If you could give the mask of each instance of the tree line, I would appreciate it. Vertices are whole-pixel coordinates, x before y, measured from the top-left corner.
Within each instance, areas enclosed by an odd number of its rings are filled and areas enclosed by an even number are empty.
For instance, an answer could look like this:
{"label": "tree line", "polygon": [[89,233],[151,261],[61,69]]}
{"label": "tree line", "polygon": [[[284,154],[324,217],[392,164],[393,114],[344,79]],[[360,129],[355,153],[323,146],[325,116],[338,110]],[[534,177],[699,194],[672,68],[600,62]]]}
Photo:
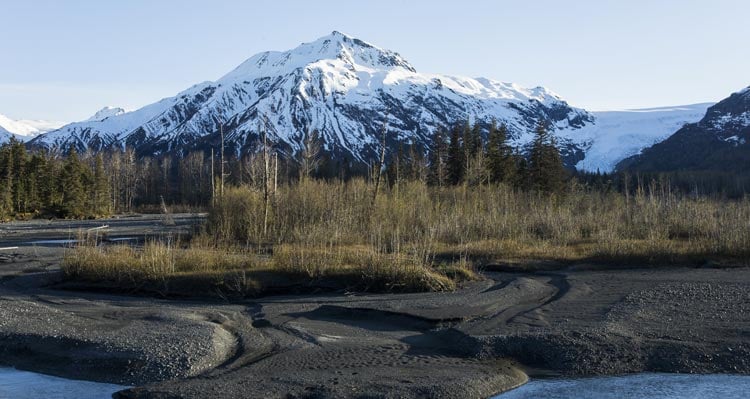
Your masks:
{"label": "tree line", "polygon": [[[434,186],[503,183],[521,188],[554,192],[562,189],[566,173],[552,137],[543,126],[539,126],[527,160],[511,147],[506,126],[493,124],[485,136],[480,124],[465,122],[437,130],[426,153],[413,145],[399,144],[386,160],[384,140],[380,159],[366,167],[346,159],[336,159],[323,151],[319,133],[313,132],[307,136],[300,151],[292,158],[278,156],[274,145],[264,140],[258,143],[256,150],[241,156],[229,154],[226,159],[216,159],[215,154],[198,151],[179,156],[138,157],[132,148],[78,154],[74,147],[64,154],[39,150],[30,152],[21,141],[13,140],[0,147],[0,218],[40,217],[90,218],[158,206],[165,203],[201,208],[207,207],[223,184],[261,186],[269,179],[269,165],[273,168],[274,184],[292,182],[302,178],[347,179],[360,176],[392,184],[407,180],[419,180]],[[218,176],[220,168],[225,175]]]}
{"label": "tree line", "polygon": [[379,156],[367,164],[324,152],[319,133],[312,132],[306,136],[301,149],[292,156],[283,156],[279,146],[260,138],[254,149],[240,155],[233,151],[221,160],[215,153],[198,150],[186,154],[139,157],[132,148],[80,153],[72,148],[64,154],[41,150],[29,151],[22,142],[12,140],[0,147],[0,219],[31,217],[89,218],[106,216],[117,212],[160,211],[162,204],[205,210],[225,185],[247,185],[267,192],[269,185],[288,184],[305,178],[346,180],[363,176],[367,181],[392,185],[407,181],[420,181],[435,187],[466,185],[504,184],[519,190],[553,193],[565,192],[571,181],[597,190],[631,193],[657,180],[660,187],[673,187],[679,191],[704,195],[716,193],[729,197],[742,197],[748,190],[750,180],[724,175],[720,181],[715,173],[682,172],[675,174],[632,175],[572,172],[565,169],[553,135],[541,124],[536,127],[534,138],[523,155],[511,145],[506,125],[493,123],[489,126],[465,121],[448,128],[437,128],[426,148],[410,143],[400,143],[386,153],[386,127],[382,132]]}

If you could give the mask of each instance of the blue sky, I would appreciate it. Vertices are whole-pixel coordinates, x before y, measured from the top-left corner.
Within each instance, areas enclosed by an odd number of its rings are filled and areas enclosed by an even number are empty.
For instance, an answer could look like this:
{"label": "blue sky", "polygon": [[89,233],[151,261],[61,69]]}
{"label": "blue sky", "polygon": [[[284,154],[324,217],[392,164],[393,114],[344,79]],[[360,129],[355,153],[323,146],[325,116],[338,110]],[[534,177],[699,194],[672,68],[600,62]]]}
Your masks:
{"label": "blue sky", "polygon": [[36,118],[69,121],[86,118],[106,104],[133,109],[172,95],[198,82],[217,79],[257,52],[268,50],[286,50],[337,30],[399,53],[420,71],[489,78],[530,86],[545,85],[574,105],[596,110],[684,104],[718,100],[750,84],[750,52],[747,45],[750,34],[750,2],[743,0],[663,0],[497,1],[463,0],[297,1],[91,0],[0,0],[0,113],[16,118]]}

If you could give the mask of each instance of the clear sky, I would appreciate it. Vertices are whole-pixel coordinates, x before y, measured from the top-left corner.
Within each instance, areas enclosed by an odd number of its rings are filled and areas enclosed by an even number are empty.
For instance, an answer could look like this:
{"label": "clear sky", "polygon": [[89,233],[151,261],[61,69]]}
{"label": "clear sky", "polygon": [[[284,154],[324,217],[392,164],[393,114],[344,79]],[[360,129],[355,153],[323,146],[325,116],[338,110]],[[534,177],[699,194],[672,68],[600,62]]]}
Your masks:
{"label": "clear sky", "polygon": [[286,50],[337,30],[401,54],[419,71],[489,78],[531,86],[544,85],[575,105],[593,110],[685,104],[718,100],[750,84],[750,0],[537,0],[533,1],[511,0],[385,0],[373,1],[337,0],[292,1],[188,0],[0,0],[0,113],[16,118],[35,118],[68,121],[86,119],[105,104],[133,109],[172,95],[198,82],[217,79],[254,54],[266,50]]}

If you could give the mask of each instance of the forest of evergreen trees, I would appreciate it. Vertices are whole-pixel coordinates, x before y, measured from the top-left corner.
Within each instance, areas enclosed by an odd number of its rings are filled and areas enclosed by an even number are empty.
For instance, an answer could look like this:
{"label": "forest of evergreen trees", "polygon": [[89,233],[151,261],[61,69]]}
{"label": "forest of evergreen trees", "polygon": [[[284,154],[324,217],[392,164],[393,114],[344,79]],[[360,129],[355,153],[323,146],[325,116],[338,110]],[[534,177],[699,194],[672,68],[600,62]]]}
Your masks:
{"label": "forest of evergreen trees", "polygon": [[13,217],[44,216],[50,215],[75,218],[103,216],[109,215],[113,209],[111,198],[111,187],[103,155],[91,156],[82,161],[76,152],[72,151],[64,158],[50,156],[40,152],[29,154],[23,144],[14,139],[0,148],[0,218],[5,219]]}
{"label": "forest of evergreen trees", "polygon": [[453,127],[448,131],[444,129],[438,130],[433,136],[426,161],[418,152],[398,150],[388,164],[386,172],[391,184],[402,180],[420,180],[437,187],[462,184],[473,185],[502,183],[522,189],[550,192],[558,192],[563,189],[568,174],[564,167],[553,137],[542,125],[538,126],[528,157],[522,156],[512,148],[508,142],[508,129],[503,125],[492,124],[485,140],[480,124],[471,125],[467,122]]}

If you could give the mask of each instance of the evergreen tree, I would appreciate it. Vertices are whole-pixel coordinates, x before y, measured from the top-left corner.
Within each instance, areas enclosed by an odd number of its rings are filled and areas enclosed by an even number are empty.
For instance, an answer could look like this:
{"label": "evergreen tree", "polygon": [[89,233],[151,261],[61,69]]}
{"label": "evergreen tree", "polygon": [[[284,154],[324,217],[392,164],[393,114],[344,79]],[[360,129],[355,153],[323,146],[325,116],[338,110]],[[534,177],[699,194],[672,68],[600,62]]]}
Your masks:
{"label": "evergreen tree", "polygon": [[47,168],[47,160],[41,153],[34,153],[29,160],[27,182],[27,195],[30,212],[40,212],[48,207],[44,191],[47,186],[51,184],[50,179],[45,176]]}
{"label": "evergreen tree", "polygon": [[84,181],[85,169],[82,165],[79,159],[75,148],[71,148],[70,152],[61,171],[59,182],[59,187],[62,194],[62,200],[61,209],[63,216],[68,217],[80,218],[87,214],[86,209],[87,202]]}
{"label": "evergreen tree", "polygon": [[445,134],[442,128],[438,128],[438,129],[433,136],[429,156],[428,184],[440,187],[444,186],[446,184],[448,172],[446,163],[447,155],[447,146],[445,140]]}
{"label": "evergreen tree", "polygon": [[27,155],[24,144],[17,140],[12,139],[10,144],[12,155],[12,172],[13,176],[12,181],[12,192],[13,208],[16,213],[25,213],[28,211],[27,184]]}
{"label": "evergreen tree", "polygon": [[487,165],[489,172],[490,181],[494,183],[500,183],[513,184],[517,177],[517,169],[516,160],[512,148],[508,145],[507,138],[507,127],[503,124],[498,128],[494,120],[488,135],[487,154]]}
{"label": "evergreen tree", "polygon": [[464,147],[462,141],[462,131],[466,131],[461,126],[457,125],[451,130],[450,140],[447,153],[447,171],[448,183],[454,185],[460,184],[463,181],[466,164],[466,155],[464,151]]}
{"label": "evergreen tree", "polygon": [[110,214],[110,188],[108,176],[106,175],[103,164],[103,158],[101,154],[99,154],[95,157],[95,161],[93,175],[93,181],[91,193],[91,199],[92,203],[90,208],[93,213],[98,216],[106,216]]}
{"label": "evergreen tree", "polygon": [[465,134],[464,143],[466,151],[467,159],[469,161],[477,157],[483,151],[484,143],[481,132],[482,128],[478,120],[469,131],[468,126],[468,121],[465,130]]}
{"label": "evergreen tree", "polygon": [[489,176],[486,164],[485,144],[482,134],[482,125],[477,121],[469,131],[465,126],[464,137],[464,144],[465,162],[463,178],[463,182],[473,186],[485,184],[489,181]]}
{"label": "evergreen tree", "polygon": [[13,200],[13,184],[14,178],[13,163],[13,153],[10,145],[5,145],[0,148],[0,218],[5,219],[12,217],[14,215]]}
{"label": "evergreen tree", "polygon": [[544,125],[540,123],[537,128],[535,134],[535,138],[530,153],[528,174],[532,190],[550,193],[558,193],[563,190],[566,173],[559,151],[552,136],[547,130]]}

